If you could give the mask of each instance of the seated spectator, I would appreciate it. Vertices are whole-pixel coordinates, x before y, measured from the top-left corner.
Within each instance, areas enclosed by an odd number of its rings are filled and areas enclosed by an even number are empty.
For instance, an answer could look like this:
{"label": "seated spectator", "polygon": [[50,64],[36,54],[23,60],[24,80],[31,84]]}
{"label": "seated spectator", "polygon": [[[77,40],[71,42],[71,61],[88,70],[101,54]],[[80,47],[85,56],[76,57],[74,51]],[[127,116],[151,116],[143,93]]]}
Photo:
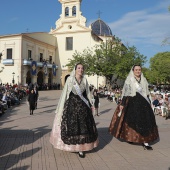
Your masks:
{"label": "seated spectator", "polygon": [[8,97],[6,92],[5,92],[2,98],[2,101],[7,103],[8,107],[9,109],[11,105],[11,101],[9,97]]}
{"label": "seated spectator", "polygon": [[154,95],[154,99],[152,103],[154,107],[160,106],[159,105],[159,101],[157,97],[155,96]]}
{"label": "seated spectator", "polygon": [[3,105],[2,101],[0,101],[0,111],[2,115],[5,111],[5,109]]}
{"label": "seated spectator", "polygon": [[164,103],[163,95],[160,95],[159,102],[159,104],[161,107]]}

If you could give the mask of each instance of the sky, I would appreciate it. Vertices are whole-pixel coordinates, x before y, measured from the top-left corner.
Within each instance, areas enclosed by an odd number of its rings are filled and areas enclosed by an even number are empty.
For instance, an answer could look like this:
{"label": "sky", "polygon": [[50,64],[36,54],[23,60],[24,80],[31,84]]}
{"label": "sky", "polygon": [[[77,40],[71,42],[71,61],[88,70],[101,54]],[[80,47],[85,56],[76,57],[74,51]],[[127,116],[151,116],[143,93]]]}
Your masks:
{"label": "sky", "polygon": [[[170,11],[167,9],[170,5],[170,0],[82,0],[81,6],[81,10],[82,14],[87,20],[87,27],[93,22],[99,18],[98,13],[100,10],[100,18],[107,24],[108,24],[112,31],[112,34],[121,39],[124,45],[135,46],[140,53],[147,57],[147,62],[144,66],[149,67],[149,61],[151,57],[160,52],[170,51],[170,45],[162,45],[162,42],[165,38],[170,37]],[[55,28],[55,22],[59,19],[61,12],[61,3],[57,0],[6,0],[1,2],[0,27],[0,35],[15,34],[29,32],[50,32],[51,27]]]}

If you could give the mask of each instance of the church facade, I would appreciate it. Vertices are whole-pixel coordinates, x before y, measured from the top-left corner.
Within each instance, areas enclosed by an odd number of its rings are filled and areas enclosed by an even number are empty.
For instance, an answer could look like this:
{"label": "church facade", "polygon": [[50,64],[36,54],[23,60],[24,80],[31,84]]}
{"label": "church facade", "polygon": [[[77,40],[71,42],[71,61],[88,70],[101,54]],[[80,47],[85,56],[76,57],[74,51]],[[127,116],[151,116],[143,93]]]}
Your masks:
{"label": "church facade", "polygon": [[[81,52],[85,49],[94,47],[95,45],[107,40],[108,39],[113,38],[112,33],[108,25],[103,22],[100,18],[93,23],[88,27],[86,25],[86,18],[82,15],[81,8],[81,0],[58,0],[61,4],[61,13],[60,17],[56,22],[56,28],[51,29],[49,33],[42,32],[30,33],[25,33],[13,35],[6,35],[0,36],[0,51],[2,54],[0,61],[0,65],[1,83],[19,83],[23,84],[30,83],[58,83],[63,86],[66,80],[70,73],[68,68],[66,66],[72,56],[76,51]],[[88,81],[96,87],[98,87],[98,84],[105,84],[105,78],[96,75],[87,77]]]}

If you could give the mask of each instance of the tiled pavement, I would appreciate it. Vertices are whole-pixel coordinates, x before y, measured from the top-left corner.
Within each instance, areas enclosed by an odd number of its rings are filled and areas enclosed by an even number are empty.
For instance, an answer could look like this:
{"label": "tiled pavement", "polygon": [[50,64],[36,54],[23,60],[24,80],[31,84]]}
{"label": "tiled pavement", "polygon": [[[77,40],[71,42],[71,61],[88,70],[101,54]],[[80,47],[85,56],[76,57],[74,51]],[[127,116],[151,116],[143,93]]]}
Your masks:
{"label": "tiled pavement", "polygon": [[170,119],[166,120],[162,117],[156,116],[157,123],[159,128],[160,141],[152,145],[154,149],[153,151],[147,151],[142,148],[142,146],[133,144],[129,144],[125,142],[117,140],[108,133],[108,129],[116,104],[108,102],[106,99],[100,99],[101,105],[100,112],[100,116],[95,118],[99,134],[99,147],[86,153],[86,158],[79,158],[77,153],[64,152],[53,148],[53,147],[49,142],[49,138],[55,114],[54,112],[56,108],[57,102],[62,91],[40,91],[40,100],[38,104],[38,108],[33,115],[29,115],[29,110],[24,99],[23,103],[19,107],[17,106],[13,107],[0,117],[0,170],[6,170],[10,169],[17,170],[81,170],[146,170],[170,170]]}

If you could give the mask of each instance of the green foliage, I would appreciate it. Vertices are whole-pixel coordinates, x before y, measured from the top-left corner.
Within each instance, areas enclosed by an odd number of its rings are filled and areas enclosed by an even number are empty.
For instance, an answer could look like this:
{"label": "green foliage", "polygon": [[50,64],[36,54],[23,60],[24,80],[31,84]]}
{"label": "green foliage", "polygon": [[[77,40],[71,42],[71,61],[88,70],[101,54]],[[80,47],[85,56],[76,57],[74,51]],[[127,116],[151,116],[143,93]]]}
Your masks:
{"label": "green foliage", "polygon": [[151,74],[149,76],[149,80],[153,83],[169,83],[170,81],[170,52],[161,52],[163,53],[158,53],[153,57],[150,59],[150,68]]}
{"label": "green foliage", "polygon": [[122,44],[120,39],[116,38],[114,40],[110,41],[108,41],[99,45],[96,45],[94,48],[90,49],[89,48],[85,49],[82,53],[77,52],[77,51],[73,54],[73,58],[69,60],[69,64],[66,65],[71,69],[77,64],[75,63],[81,63],[85,66],[85,70],[87,75],[98,75],[106,77],[107,80],[111,82],[112,76],[115,75],[121,79],[125,79],[131,68],[134,64],[139,64],[143,65],[146,61],[146,57],[140,54],[134,46],[130,47],[126,47]]}

